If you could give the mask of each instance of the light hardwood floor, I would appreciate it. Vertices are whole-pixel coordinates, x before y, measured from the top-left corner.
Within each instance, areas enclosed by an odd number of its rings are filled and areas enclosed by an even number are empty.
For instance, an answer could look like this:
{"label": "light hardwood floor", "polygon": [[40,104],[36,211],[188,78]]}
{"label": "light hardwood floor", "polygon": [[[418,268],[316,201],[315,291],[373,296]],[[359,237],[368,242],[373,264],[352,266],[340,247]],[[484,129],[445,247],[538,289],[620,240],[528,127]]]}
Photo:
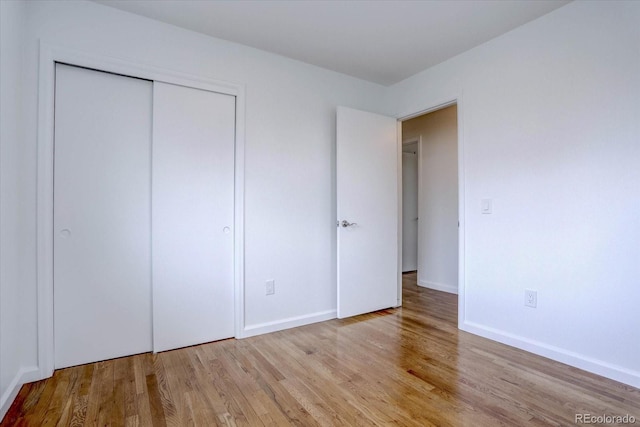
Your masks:
{"label": "light hardwood floor", "polygon": [[391,425],[420,426],[575,425],[575,413],[618,415],[631,414],[640,425],[640,390],[540,357],[457,330],[457,297],[453,295],[417,287],[415,274],[404,275],[404,306],[344,320],[334,320],[242,340],[232,339],[153,355],[145,354],[59,370],[50,379],[24,385],[1,426],[122,426],[212,426],[216,425],[275,426],[357,426]]}

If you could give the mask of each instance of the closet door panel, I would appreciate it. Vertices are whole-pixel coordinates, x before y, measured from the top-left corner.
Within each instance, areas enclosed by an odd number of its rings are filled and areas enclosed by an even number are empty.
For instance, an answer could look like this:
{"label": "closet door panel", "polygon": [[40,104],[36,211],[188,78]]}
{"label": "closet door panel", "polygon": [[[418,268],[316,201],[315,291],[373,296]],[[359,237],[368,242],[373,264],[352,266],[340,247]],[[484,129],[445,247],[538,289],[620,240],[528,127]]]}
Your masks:
{"label": "closet door panel", "polygon": [[152,170],[152,220],[154,351],[162,351],[232,337],[234,332],[233,239],[235,108],[235,97],[203,90],[156,82],[154,86],[154,113]]}
{"label": "closet door panel", "polygon": [[54,213],[54,321],[55,367],[59,368],[148,351],[152,350],[151,293],[150,211],[152,104],[152,82],[113,74],[58,64],[56,68],[55,98]]}

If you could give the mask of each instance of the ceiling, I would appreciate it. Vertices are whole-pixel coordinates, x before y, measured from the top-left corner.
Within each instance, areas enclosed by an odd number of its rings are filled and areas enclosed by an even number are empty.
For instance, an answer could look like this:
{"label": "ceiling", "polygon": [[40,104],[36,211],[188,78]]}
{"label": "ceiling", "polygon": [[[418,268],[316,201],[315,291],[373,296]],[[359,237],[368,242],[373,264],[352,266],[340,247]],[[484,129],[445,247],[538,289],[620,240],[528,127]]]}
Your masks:
{"label": "ceiling", "polygon": [[383,85],[390,85],[455,56],[568,3],[564,0],[440,0],[406,1],[402,0],[354,1],[302,0],[294,1],[252,0],[240,1],[186,0],[93,0],[102,4],[222,39],[250,46]]}

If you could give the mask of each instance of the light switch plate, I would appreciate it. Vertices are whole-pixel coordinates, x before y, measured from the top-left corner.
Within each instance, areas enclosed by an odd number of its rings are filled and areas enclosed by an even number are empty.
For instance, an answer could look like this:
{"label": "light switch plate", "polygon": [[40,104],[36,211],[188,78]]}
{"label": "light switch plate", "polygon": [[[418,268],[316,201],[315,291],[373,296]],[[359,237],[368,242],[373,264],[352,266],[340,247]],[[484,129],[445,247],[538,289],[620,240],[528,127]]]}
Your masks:
{"label": "light switch plate", "polygon": [[481,213],[484,214],[491,214],[492,212],[492,200],[490,199],[482,199],[481,202]]}

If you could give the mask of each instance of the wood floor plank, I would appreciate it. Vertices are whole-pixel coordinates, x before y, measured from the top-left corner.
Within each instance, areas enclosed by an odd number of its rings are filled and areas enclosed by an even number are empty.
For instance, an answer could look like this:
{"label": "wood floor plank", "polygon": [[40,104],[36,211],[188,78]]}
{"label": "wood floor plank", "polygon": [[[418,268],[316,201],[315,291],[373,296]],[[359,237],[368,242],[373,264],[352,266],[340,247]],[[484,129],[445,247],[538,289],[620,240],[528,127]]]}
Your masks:
{"label": "wood floor plank", "polygon": [[240,340],[231,339],[157,354],[144,354],[58,370],[50,379],[24,385],[2,422],[0,427],[29,426],[262,426],[488,426],[575,426],[575,414],[581,413],[634,416],[640,424],[640,390],[581,370],[457,330],[457,296],[418,287],[415,273],[403,276],[403,306],[346,319],[339,319]]}

